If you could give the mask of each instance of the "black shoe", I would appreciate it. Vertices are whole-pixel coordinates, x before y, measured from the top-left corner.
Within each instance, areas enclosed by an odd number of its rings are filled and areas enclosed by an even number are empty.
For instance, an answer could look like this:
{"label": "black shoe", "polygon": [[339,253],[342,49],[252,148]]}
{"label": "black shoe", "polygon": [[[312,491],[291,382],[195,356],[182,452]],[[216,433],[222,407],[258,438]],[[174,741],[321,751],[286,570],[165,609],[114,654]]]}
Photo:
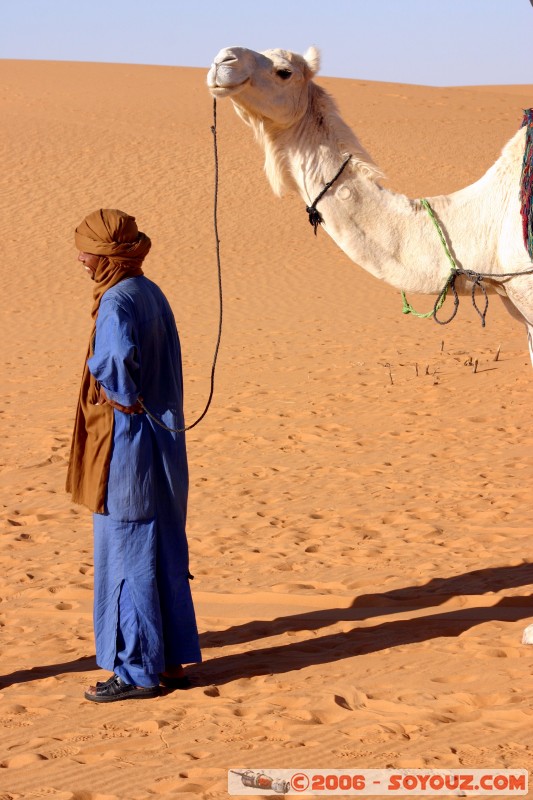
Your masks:
{"label": "black shoe", "polygon": [[95,687],[95,692],[85,692],[84,697],[92,702],[103,703],[112,702],[129,699],[133,699],[152,698],[158,696],[160,692],[159,686],[146,687],[138,687],[125,683],[118,675],[114,675],[109,680]]}
{"label": "black shoe", "polygon": [[96,687],[99,688],[108,686],[110,683],[114,682],[116,676],[114,674],[106,681],[97,681],[96,683]]}
{"label": "black shoe", "polygon": [[168,688],[179,689],[184,690],[188,689],[192,687],[192,683],[189,677],[185,675],[178,677],[166,676],[162,674],[159,677],[162,685]]}

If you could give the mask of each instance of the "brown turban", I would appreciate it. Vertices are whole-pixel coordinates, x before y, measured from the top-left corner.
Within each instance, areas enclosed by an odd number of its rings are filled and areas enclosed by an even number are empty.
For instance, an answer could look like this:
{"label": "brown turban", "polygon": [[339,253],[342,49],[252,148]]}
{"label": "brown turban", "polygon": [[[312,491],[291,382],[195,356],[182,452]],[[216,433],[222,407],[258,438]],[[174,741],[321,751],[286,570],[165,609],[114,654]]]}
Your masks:
{"label": "brown turban", "polygon": [[99,388],[87,365],[87,359],[93,354],[97,315],[102,296],[108,289],[127,278],[143,275],[141,265],[151,246],[150,238],[138,230],[134,217],[116,209],[100,209],[89,214],[75,230],[75,246],[82,252],[99,256],[99,260],[95,274],[94,300],[92,314],[94,322],[83,372],[72,443],[66,486],[74,502],[83,504],[96,513],[104,513],[112,445],[114,416],[112,407],[107,403],[99,404]]}
{"label": "brown turban", "polygon": [[151,240],[143,233],[138,231],[135,218],[121,211],[112,209],[100,209],[87,216],[75,230],[75,241],[77,249],[83,252],[100,256],[100,260],[96,271],[94,296],[93,317],[96,317],[100,300],[106,290],[124,278],[142,274],[141,263],[151,248]]}

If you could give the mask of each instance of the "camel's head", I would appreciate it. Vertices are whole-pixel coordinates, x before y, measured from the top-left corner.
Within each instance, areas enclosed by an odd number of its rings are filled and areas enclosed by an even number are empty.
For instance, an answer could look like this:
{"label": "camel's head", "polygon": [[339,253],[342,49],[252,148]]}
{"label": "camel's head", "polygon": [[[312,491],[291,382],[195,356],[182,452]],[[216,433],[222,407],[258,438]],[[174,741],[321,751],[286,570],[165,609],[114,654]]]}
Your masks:
{"label": "camel's head", "polygon": [[319,69],[319,52],[314,48],[310,48],[303,56],[284,50],[268,50],[260,53],[241,47],[231,47],[221,50],[216,56],[208,74],[207,84],[214,97],[231,97],[237,111],[244,121],[250,124],[254,121],[268,121],[277,127],[284,128],[290,127],[302,117],[307,108],[308,99],[307,84]]}

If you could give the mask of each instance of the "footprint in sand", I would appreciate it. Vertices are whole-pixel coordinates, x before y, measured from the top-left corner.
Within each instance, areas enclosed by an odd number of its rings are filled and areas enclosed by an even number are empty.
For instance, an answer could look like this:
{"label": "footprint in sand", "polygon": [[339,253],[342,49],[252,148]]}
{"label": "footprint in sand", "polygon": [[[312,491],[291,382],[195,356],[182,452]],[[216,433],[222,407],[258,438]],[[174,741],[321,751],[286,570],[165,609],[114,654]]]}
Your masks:
{"label": "footprint in sand", "polygon": [[[147,733],[157,733],[162,728],[169,726],[171,723],[165,720],[147,720],[135,724],[134,729],[140,731]],[[174,711],[173,713],[173,720],[175,723],[177,718],[182,719],[186,714],[185,710],[179,717]]]}
{"label": "footprint in sand", "polygon": [[47,752],[45,756],[47,760],[58,759],[76,755],[80,752],[80,748],[74,746],[66,745],[64,746]]}
{"label": "footprint in sand", "polygon": [[[153,794],[164,795],[165,797],[174,796],[173,792],[180,793],[175,796],[179,796],[183,793],[189,793],[197,795],[201,795],[205,793],[205,785],[189,782],[183,782],[183,780],[162,779],[164,781],[149,788]],[[178,777],[182,778],[187,777],[185,773],[180,773]],[[78,798],[73,798],[73,800],[78,800]],[[83,798],[79,800],[86,800]]]}
{"label": "footprint in sand", "polygon": [[46,756],[36,753],[21,753],[3,760],[0,764],[0,768],[20,768],[42,761],[47,760]]}

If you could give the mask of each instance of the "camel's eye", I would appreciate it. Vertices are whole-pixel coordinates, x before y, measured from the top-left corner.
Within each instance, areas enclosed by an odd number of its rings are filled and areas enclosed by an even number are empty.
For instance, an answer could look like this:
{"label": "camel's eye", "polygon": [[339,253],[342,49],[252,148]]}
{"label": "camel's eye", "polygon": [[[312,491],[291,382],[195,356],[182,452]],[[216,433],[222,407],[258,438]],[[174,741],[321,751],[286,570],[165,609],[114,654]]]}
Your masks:
{"label": "camel's eye", "polygon": [[292,73],[292,71],[287,69],[280,69],[276,71],[277,75],[283,80],[287,80],[291,77]]}

